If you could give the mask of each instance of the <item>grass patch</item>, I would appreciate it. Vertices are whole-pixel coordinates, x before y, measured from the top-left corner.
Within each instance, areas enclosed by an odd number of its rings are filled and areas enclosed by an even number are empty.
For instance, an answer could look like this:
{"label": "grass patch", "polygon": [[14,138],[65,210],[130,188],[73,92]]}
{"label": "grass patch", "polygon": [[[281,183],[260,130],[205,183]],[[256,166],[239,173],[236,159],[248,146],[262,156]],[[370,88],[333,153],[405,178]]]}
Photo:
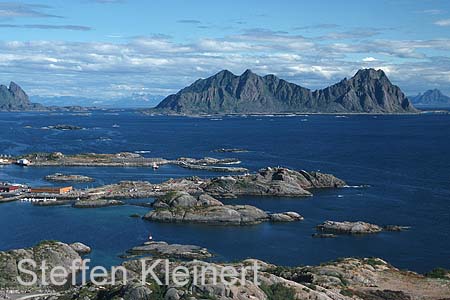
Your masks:
{"label": "grass patch", "polygon": [[355,295],[354,294],[352,290],[346,289],[344,289],[340,291],[340,294],[347,297],[351,297]]}
{"label": "grass patch", "polygon": [[449,280],[450,270],[449,270],[442,268],[436,268],[431,271],[425,274],[426,277],[440,279],[445,279]]}
{"label": "grass patch", "polygon": [[365,263],[370,265],[374,267],[380,265],[386,265],[381,260],[374,258],[369,258],[364,261]]}
{"label": "grass patch", "polygon": [[268,300],[295,300],[295,291],[292,287],[287,287],[281,283],[277,283],[269,286],[264,284],[260,286],[261,290],[268,296]]}

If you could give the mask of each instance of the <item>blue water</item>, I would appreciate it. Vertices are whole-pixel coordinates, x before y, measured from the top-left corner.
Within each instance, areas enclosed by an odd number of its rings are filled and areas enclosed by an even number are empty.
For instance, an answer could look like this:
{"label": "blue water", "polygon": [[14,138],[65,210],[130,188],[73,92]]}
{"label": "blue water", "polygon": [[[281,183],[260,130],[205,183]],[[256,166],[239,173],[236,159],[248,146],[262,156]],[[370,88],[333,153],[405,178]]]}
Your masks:
{"label": "blue water", "polygon": [[[145,116],[127,110],[116,114],[99,111],[89,116],[76,116],[69,113],[59,114],[27,113],[0,113],[0,154],[21,154],[38,151],[60,151],[66,153],[95,152],[152,151],[145,156],[172,158],[183,156],[194,157],[238,157],[251,171],[262,167],[280,165],[296,169],[319,170],[332,173],[353,185],[369,185],[369,187],[318,191],[310,198],[266,198],[248,197],[223,201],[227,203],[251,204],[268,211],[297,211],[306,217],[303,222],[280,224],[267,223],[253,226],[227,227],[152,223],[128,217],[132,213],[144,214],[150,209],[131,205],[100,209],[86,210],[74,209],[69,206],[57,207],[36,207],[22,203],[9,203],[0,205],[0,250],[29,246],[43,239],[55,239],[67,242],[80,241],[93,247],[92,259],[94,264],[109,265],[120,263],[119,255],[131,247],[145,241],[150,231],[156,239],[172,242],[197,244],[209,248],[221,260],[233,260],[252,257],[283,265],[315,264],[339,257],[354,256],[373,256],[382,257],[398,267],[424,272],[438,266],[450,268],[450,115],[394,116],[351,116],[347,118],[313,115],[306,117],[225,117],[220,120],[196,118]],[[14,166],[0,167],[0,180],[37,185],[50,184],[43,180],[43,176],[56,172],[67,172],[87,175],[95,178],[96,182],[77,186],[86,187],[116,182],[120,180],[146,180],[160,182],[167,179],[193,175],[209,177],[221,174],[183,169],[173,166],[164,166],[156,171],[140,168],[21,168]],[[328,219],[335,220],[362,220],[383,225],[390,224],[412,226],[411,230],[399,233],[385,233],[361,237],[343,236],[333,239],[313,239],[314,226]],[[39,128],[60,123],[78,125],[87,129],[78,131],[56,131]],[[247,148],[247,153],[214,153],[214,148]],[[148,203],[154,199],[143,199]]]}

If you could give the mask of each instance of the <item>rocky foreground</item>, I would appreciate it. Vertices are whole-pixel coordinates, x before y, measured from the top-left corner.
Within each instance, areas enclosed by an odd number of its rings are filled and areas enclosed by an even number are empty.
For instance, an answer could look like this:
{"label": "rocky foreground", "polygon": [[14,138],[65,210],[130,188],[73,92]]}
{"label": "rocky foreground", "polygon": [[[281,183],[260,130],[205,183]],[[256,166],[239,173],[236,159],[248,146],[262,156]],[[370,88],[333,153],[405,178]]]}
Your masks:
{"label": "rocky foreground", "polygon": [[247,225],[256,224],[267,221],[282,222],[286,222],[303,220],[303,217],[297,213],[291,212],[269,214],[256,207],[248,205],[224,205],[223,203],[207,194],[202,194],[195,196],[185,192],[170,192],[156,200],[153,205],[154,209],[145,215],[144,219],[151,221],[177,223],[195,223],[219,225]]}
{"label": "rocky foreground", "polygon": [[[31,248],[13,250],[0,252],[0,286],[4,288],[24,290],[29,288],[20,285],[17,278],[20,274],[18,268],[19,261],[25,259],[31,259],[35,261],[39,267],[44,260],[49,268],[60,266],[69,271],[73,261],[81,259],[81,255],[88,254],[91,250],[88,246],[78,242],[70,245],[56,241],[42,241],[42,242]],[[43,278],[37,268],[26,267],[28,268],[26,269],[35,271],[38,276],[38,281],[42,282],[42,279],[49,281],[49,274],[47,273],[47,277]],[[29,289],[38,289],[37,284]],[[28,280],[30,279],[25,277],[24,280]]]}
{"label": "rocky foreground", "polygon": [[[154,271],[163,284],[159,286],[154,279],[148,277],[146,284],[142,284],[141,277],[143,268],[142,261],[137,259],[126,261],[121,265],[126,269],[127,281],[125,285],[119,280],[113,285],[95,286],[89,283],[84,286],[70,286],[63,288],[33,286],[22,291],[16,280],[18,258],[29,257],[40,261],[46,259],[49,266],[69,267],[74,259],[79,259],[80,255],[74,250],[73,246],[58,242],[44,242],[32,248],[0,252],[0,281],[6,292],[7,297],[19,298],[21,296],[45,293],[51,293],[51,296],[41,296],[36,299],[66,300],[87,299],[91,300],[112,299],[137,300],[144,299],[154,300],[207,299],[234,300],[273,300],[277,299],[290,300],[300,299],[321,300],[447,300],[450,294],[450,275],[448,271],[431,272],[426,276],[408,271],[403,271],[378,258],[345,258],[315,266],[293,267],[282,267],[251,259],[235,263],[210,263],[199,261],[185,261],[171,260],[168,270],[165,264],[157,263],[156,257],[146,257],[144,265],[146,269],[156,264]],[[194,271],[204,267],[214,268],[220,272],[226,268],[233,267],[238,272],[227,277],[227,283],[235,280],[234,284],[215,283],[213,273],[208,273],[204,281],[188,281],[186,285],[182,285],[164,281],[165,275],[180,267],[185,267],[189,272],[189,276],[193,276]],[[243,271],[256,264],[259,268],[256,281],[253,273]]]}

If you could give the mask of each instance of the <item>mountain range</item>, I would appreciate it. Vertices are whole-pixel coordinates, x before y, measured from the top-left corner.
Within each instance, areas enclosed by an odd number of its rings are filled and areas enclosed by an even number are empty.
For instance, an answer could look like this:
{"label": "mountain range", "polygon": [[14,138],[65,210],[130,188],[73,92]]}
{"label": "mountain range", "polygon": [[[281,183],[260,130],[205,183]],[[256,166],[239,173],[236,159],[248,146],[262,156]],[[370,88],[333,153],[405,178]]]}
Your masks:
{"label": "mountain range", "polygon": [[235,75],[228,70],[224,70],[209,78],[196,80],[193,84],[166,98],[151,112],[156,113],[169,113],[190,115],[195,114],[270,113],[414,113],[418,112],[398,86],[393,85],[382,70],[368,69],[361,69],[350,79],[346,78],[335,84],[323,89],[314,91],[286,81],[273,75],[259,76],[248,69],[241,75]]}
{"label": "mountain range", "polygon": [[436,89],[432,89],[434,90],[428,90],[422,94],[419,94],[410,98],[413,104],[419,106],[440,107],[446,107],[450,106],[450,97],[443,94],[440,90]]}
{"label": "mountain range", "polygon": [[[391,83],[383,70],[361,69],[350,79],[345,78],[339,82],[326,88],[314,91],[286,81],[273,75],[260,76],[247,69],[242,75],[235,75],[229,71],[224,70],[206,79],[199,79],[191,85],[164,99],[153,109],[147,112],[154,113],[196,115],[206,114],[299,113],[414,113],[418,112],[399,88]],[[83,109],[79,104],[85,102],[86,106],[115,107],[150,107],[163,97],[138,94],[114,100],[110,104],[103,100],[75,97],[36,97],[32,98],[43,104],[32,103],[23,89],[12,81],[9,86],[0,85],[0,110],[7,111],[36,110],[78,110]],[[433,91],[420,95],[422,99],[446,99],[439,91]]]}

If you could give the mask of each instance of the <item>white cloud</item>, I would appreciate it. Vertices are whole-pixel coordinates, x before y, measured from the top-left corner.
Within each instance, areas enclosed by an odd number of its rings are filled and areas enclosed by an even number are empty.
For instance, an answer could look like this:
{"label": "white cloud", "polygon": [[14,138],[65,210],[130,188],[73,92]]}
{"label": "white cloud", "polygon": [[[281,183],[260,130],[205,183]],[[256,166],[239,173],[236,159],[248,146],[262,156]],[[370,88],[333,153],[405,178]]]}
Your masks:
{"label": "white cloud", "polygon": [[440,20],[437,21],[433,23],[436,25],[441,26],[450,26],[450,19],[444,19]]}
{"label": "white cloud", "polygon": [[364,62],[372,62],[377,61],[377,59],[373,57],[366,57],[361,60]]}
{"label": "white cloud", "polygon": [[[180,43],[167,36],[144,36],[106,42],[18,41],[0,41],[0,82],[16,81],[24,87],[29,94],[61,94],[100,98],[126,96],[135,91],[140,91],[144,88],[153,91],[175,92],[200,77],[205,78],[223,69],[228,69],[235,73],[240,73],[248,68],[262,75],[273,73],[282,78],[310,88],[322,88],[343,78],[352,76],[361,65],[361,56],[363,63],[378,62],[377,66],[389,71],[392,81],[408,91],[417,88],[425,89],[433,84],[450,85],[450,59],[446,58],[450,48],[450,39],[412,40],[390,40],[386,39],[370,40],[362,39],[350,42],[329,40],[318,40],[301,36],[265,30],[251,30],[243,33],[216,38],[194,40],[189,43]],[[386,57],[382,63],[375,58],[380,56]]]}

